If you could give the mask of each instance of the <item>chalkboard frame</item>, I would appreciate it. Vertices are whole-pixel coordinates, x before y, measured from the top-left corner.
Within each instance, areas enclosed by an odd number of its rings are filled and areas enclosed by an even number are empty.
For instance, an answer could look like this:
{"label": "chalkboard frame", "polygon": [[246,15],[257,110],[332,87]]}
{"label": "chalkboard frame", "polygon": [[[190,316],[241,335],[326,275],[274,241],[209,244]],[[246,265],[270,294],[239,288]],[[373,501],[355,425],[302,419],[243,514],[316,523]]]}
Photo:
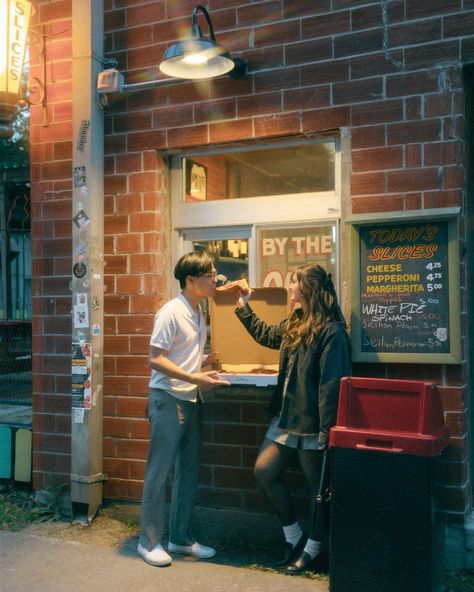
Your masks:
{"label": "chalkboard frame", "polygon": [[[380,214],[374,214],[352,215],[344,221],[351,226],[351,337],[353,352],[352,358],[354,362],[395,363],[403,363],[416,364],[424,363],[443,364],[460,364],[461,358],[460,287],[459,226],[459,218],[460,208],[443,208],[426,210],[387,212]],[[398,225],[402,222],[407,224],[414,223],[426,223],[430,221],[437,222],[447,222],[448,230],[448,260],[449,278],[448,301],[449,325],[449,352],[445,353],[393,352],[367,352],[361,351],[361,287],[360,283],[361,251],[361,229],[365,226],[376,226],[387,227]]]}

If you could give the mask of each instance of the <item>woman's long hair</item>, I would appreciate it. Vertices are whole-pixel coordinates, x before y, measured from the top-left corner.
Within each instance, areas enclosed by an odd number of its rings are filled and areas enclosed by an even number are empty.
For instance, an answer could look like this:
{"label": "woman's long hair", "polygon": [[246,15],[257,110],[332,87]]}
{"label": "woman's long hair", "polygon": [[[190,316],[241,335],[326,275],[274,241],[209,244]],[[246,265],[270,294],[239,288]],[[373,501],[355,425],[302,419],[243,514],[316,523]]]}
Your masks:
{"label": "woman's long hair", "polygon": [[300,308],[295,309],[289,317],[283,340],[285,345],[294,350],[301,344],[308,346],[312,345],[320,331],[327,322],[333,320],[341,323],[346,326],[342,312],[339,306],[331,274],[326,272],[321,266],[312,264],[307,266],[302,266],[295,270],[295,275],[303,301]]}

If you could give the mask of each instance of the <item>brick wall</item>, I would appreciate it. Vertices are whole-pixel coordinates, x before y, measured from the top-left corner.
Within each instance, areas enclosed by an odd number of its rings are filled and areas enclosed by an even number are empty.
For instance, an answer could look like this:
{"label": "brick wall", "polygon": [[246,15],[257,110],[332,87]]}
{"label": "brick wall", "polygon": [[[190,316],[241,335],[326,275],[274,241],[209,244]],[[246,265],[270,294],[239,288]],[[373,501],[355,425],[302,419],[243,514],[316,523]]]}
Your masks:
{"label": "brick wall", "polygon": [[[33,313],[33,475],[34,487],[38,489],[56,483],[69,482],[70,464],[71,322],[71,295],[69,284],[71,280],[72,143],[72,39],[71,6],[69,2],[38,2],[33,21],[35,33],[44,33],[44,55],[46,63],[47,106],[45,112],[40,104],[31,106],[30,110],[32,229]],[[43,80],[40,56],[42,49],[39,34],[32,34],[31,60],[30,76]]]}
{"label": "brick wall", "polygon": [[[147,385],[147,341],[156,307],[168,297],[170,276],[169,220],[169,184],[167,166],[155,151],[283,136],[302,136],[346,127],[351,141],[350,200],[353,214],[464,205],[466,199],[462,64],[474,60],[474,0],[434,0],[428,3],[411,0],[372,1],[208,0],[209,8],[218,40],[232,52],[248,60],[251,74],[242,80],[223,79],[165,86],[130,95],[126,101],[117,102],[106,116],[106,200],[105,239],[106,251],[104,447],[107,495],[139,499],[147,444],[147,425],[144,419]],[[63,424],[69,408],[68,334],[70,323],[67,300],[69,261],[53,254],[70,250],[70,117],[68,110],[70,82],[53,78],[47,104],[55,123],[41,129],[39,113],[32,113],[35,286],[35,365],[35,420],[36,472],[66,470],[67,430]],[[266,421],[261,414],[264,395],[242,392],[231,403],[220,397],[208,404],[207,440],[201,494],[205,502],[260,508],[263,501],[256,491],[250,469]],[[106,0],[106,52],[117,59],[128,84],[154,76],[164,50],[188,25],[195,2],[170,0]],[[445,502],[453,521],[463,521],[468,508],[467,465],[467,380],[465,363],[459,366],[419,365],[358,365],[354,370],[358,375],[433,380],[439,385],[452,437],[447,453],[449,482]],[[69,2],[40,2],[40,17],[57,32],[69,25]],[[48,39],[48,61],[65,77],[69,36]],[[465,308],[466,272],[462,261],[462,300]],[[54,44],[67,44],[55,58]],[[258,425],[248,420],[249,416],[262,418]],[[467,358],[465,329],[462,348]],[[39,245],[40,228],[46,239]]]}

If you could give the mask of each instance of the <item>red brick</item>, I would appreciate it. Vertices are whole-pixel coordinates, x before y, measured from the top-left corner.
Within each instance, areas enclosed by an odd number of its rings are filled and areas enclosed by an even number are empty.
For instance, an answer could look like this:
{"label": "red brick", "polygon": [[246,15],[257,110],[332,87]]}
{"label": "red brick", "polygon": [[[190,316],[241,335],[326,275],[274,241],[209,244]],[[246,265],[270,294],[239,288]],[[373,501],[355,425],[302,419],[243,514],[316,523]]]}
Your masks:
{"label": "red brick", "polygon": [[403,148],[399,146],[397,147],[380,148],[361,150],[356,150],[352,151],[352,165],[353,171],[359,171],[381,170],[397,168],[401,168],[403,164]]}
{"label": "red brick", "polygon": [[163,264],[161,260],[163,258],[155,256],[157,254],[142,254],[139,253],[135,254],[130,254],[130,271],[132,274],[139,273],[151,273],[163,270]]}
{"label": "red brick", "polygon": [[156,173],[152,172],[134,173],[129,175],[129,187],[131,192],[136,192],[151,191],[156,189],[156,184],[157,178]]}
{"label": "red brick", "polygon": [[267,115],[269,116],[255,118],[254,122],[255,136],[260,137],[282,135],[299,133],[300,129],[300,117],[298,114],[290,113],[289,114]]}
{"label": "red brick", "polygon": [[438,81],[437,76],[430,72],[426,71],[427,72],[420,72],[395,75],[388,75],[386,83],[386,92],[388,98],[393,97],[407,96],[416,94],[420,94],[438,92]]}
{"label": "red brick", "polygon": [[116,280],[117,284],[117,293],[136,293],[140,292],[141,286],[141,276],[124,275],[122,276],[117,276]]}
{"label": "red brick", "polygon": [[276,45],[280,43],[283,38],[287,44],[300,39],[300,27],[295,27],[292,21],[286,22],[274,23],[252,28],[254,35],[254,41],[255,47],[263,46]]}
{"label": "red brick", "polygon": [[145,418],[148,401],[146,397],[117,397],[117,412],[120,417],[136,417]]}
{"label": "red brick", "polygon": [[115,10],[113,11],[108,11],[104,13],[104,28],[106,32],[112,31],[116,29],[123,29],[126,25],[126,10]]}
{"label": "red brick", "polygon": [[308,62],[325,60],[332,58],[332,42],[330,38],[326,38],[322,39],[312,39],[312,40],[288,44],[285,45],[285,63],[290,66],[298,64],[307,64]]}
{"label": "red brick", "polygon": [[424,113],[425,117],[449,116],[452,114],[453,104],[453,97],[451,92],[442,93],[424,96]]}
{"label": "red brick", "polygon": [[389,124],[387,128],[387,144],[400,144],[435,141],[440,140],[441,128],[441,123],[439,119],[431,119],[427,120],[417,121],[394,124]]}
{"label": "red brick", "polygon": [[150,335],[152,331],[154,315],[140,315],[119,317],[118,320],[117,332],[120,334],[143,334]]}
{"label": "red brick", "polygon": [[[145,26],[129,27],[123,30],[115,31],[113,34],[113,46],[115,51],[129,48],[150,45],[156,40],[153,36],[153,26],[150,24]],[[163,42],[163,39],[159,40]]]}
{"label": "red brick", "polygon": [[400,71],[403,67],[403,50],[393,50],[379,53],[353,57],[350,61],[351,63],[350,73],[351,79],[366,78],[369,72],[370,76],[380,75],[384,75]]}
{"label": "red brick", "polygon": [[55,2],[46,4],[42,4],[39,8],[39,22],[44,23],[51,21],[68,18],[72,16],[72,8],[70,0],[66,0],[61,2]]}
{"label": "red brick", "polygon": [[407,168],[418,166],[421,166],[422,160],[422,146],[419,144],[411,144],[405,146],[405,164]]}
{"label": "red brick", "polygon": [[[285,112],[298,109],[314,109],[320,107],[328,107],[330,103],[330,85],[315,86],[309,90],[305,88],[300,89],[283,91],[283,103]],[[280,101],[280,110],[281,108],[281,99]]]}
{"label": "red brick", "polygon": [[318,38],[348,32],[350,29],[350,11],[345,11],[343,12],[331,13],[302,20],[302,35],[303,39],[308,38]]}
{"label": "red brick", "polygon": [[459,11],[461,7],[461,0],[433,0],[428,4],[414,0],[407,0],[406,5],[406,16],[407,20],[426,17],[431,17],[437,14],[441,14]]}
{"label": "red brick", "polygon": [[385,174],[380,172],[372,173],[353,173],[351,177],[351,194],[355,196],[358,195],[377,194],[385,192]]}
{"label": "red brick", "polygon": [[270,47],[249,48],[241,51],[239,57],[247,61],[248,72],[254,72],[265,69],[278,68],[285,66],[284,55],[284,48],[280,46],[272,46]]}
{"label": "red brick", "polygon": [[138,111],[134,111],[124,114],[118,114],[113,117],[113,131],[116,133],[135,131],[139,131],[145,129],[150,129],[152,126],[152,114],[148,112]]}
{"label": "red brick", "polygon": [[106,194],[127,193],[127,175],[115,175],[111,176],[104,176],[104,191]]}
{"label": "red brick", "polygon": [[336,36],[334,39],[334,57],[337,58],[381,50],[383,47],[383,33],[381,28],[362,32],[359,32]]}
{"label": "red brick", "polygon": [[424,155],[425,165],[439,165],[443,164],[446,165],[455,164],[458,160],[457,152],[458,150],[458,143],[453,141],[454,142],[442,142],[432,143],[424,145]]}
{"label": "red brick", "polygon": [[440,183],[438,172],[438,168],[426,168],[422,169],[409,169],[401,171],[387,171],[387,192],[427,190],[439,187]]}
{"label": "red brick", "polygon": [[168,129],[166,134],[167,136],[167,144],[169,148],[190,146],[197,145],[203,145],[208,143],[208,125],[196,125],[194,126],[189,126],[185,128],[178,128]]}
{"label": "red brick", "polygon": [[104,462],[103,469],[105,474],[110,478],[117,478],[126,479],[130,477],[130,461],[120,459],[104,458]]}
{"label": "red brick", "polygon": [[297,68],[286,68],[255,74],[254,77],[255,92],[259,93],[264,92],[274,91],[291,88],[300,87],[300,70]]}
{"label": "red brick", "polygon": [[165,17],[165,3],[162,1],[156,1],[143,6],[131,7],[127,9],[127,26],[129,27],[133,26],[153,23],[162,21]]}
{"label": "red brick", "polygon": [[335,105],[347,103],[367,102],[375,99],[379,99],[383,97],[383,80],[380,76],[376,78],[368,78],[361,80],[338,83],[333,84],[333,102]]}
{"label": "red brick", "polygon": [[405,67],[409,69],[422,68],[427,68],[445,60],[449,61],[460,59],[460,46],[459,41],[455,40],[416,47],[405,48]]}
{"label": "red brick", "polygon": [[137,69],[152,68],[161,62],[165,48],[165,44],[160,43],[156,44],[152,44],[145,47],[139,47],[129,48],[126,55],[127,59],[128,68],[133,69]]}
{"label": "red brick", "polygon": [[442,29],[442,18],[434,18],[410,23],[409,22],[396,26],[392,26],[388,28],[388,43],[389,47],[410,45],[417,43],[421,40],[425,43],[441,39]]}
{"label": "red brick", "polygon": [[134,214],[131,218],[130,225],[130,232],[141,232],[156,231],[160,229],[161,225],[161,221],[159,216],[156,212],[151,215],[148,213],[138,213]]}
{"label": "red brick", "polygon": [[[141,294],[137,295],[133,294],[131,297],[131,314],[138,313],[140,314],[145,313],[154,313],[157,309],[158,298],[154,295],[147,295]],[[150,339],[146,338],[147,344]],[[147,347],[145,354],[148,350]]]}
{"label": "red brick", "polygon": [[103,424],[103,432],[105,437],[130,437],[130,420],[123,418],[112,418],[104,417]]}
{"label": "red brick", "polygon": [[107,354],[121,355],[130,353],[129,342],[129,336],[113,335],[105,335],[104,338],[104,351]]}
{"label": "red brick", "polygon": [[465,36],[471,36],[474,29],[474,12],[467,12],[466,7],[462,13],[446,16],[443,19],[443,38]]}
{"label": "red brick", "polygon": [[160,129],[178,126],[182,126],[193,123],[193,107],[190,103],[186,105],[169,107],[161,107],[153,110],[153,120],[152,127],[155,129]]}
{"label": "red brick", "polygon": [[127,268],[127,257],[124,255],[115,255],[117,256],[110,255],[106,255],[105,259],[106,263],[105,270],[107,274],[114,273],[122,273],[126,272]]}
{"label": "red brick", "polygon": [[353,31],[357,30],[373,28],[378,26],[379,27],[383,26],[382,14],[382,7],[377,5],[372,5],[359,8],[354,8],[351,12],[351,28]]}
{"label": "red brick", "polygon": [[363,214],[381,212],[399,211],[403,209],[403,197],[399,195],[393,195],[383,194],[378,196],[362,197],[364,198],[357,197],[352,200],[352,210],[353,214]]}
{"label": "red brick", "polygon": [[336,61],[316,63],[308,66],[302,66],[301,71],[301,86],[305,87],[308,86],[320,85],[326,83],[330,83],[349,80],[349,60],[338,60]]}
{"label": "red brick", "polygon": [[227,99],[216,101],[207,101],[207,102],[194,105],[194,118],[196,123],[226,119],[232,119],[236,117],[237,101],[236,97],[231,99]]}
{"label": "red brick", "polygon": [[115,134],[113,135],[106,135],[104,138],[104,148],[105,154],[113,154],[122,153],[126,151],[126,140],[127,136],[124,134]]}
{"label": "red brick", "polygon": [[335,108],[319,109],[303,112],[302,119],[303,129],[305,132],[329,130],[339,128],[350,124],[350,107],[337,107]]}
{"label": "red brick", "polygon": [[376,102],[369,102],[352,106],[352,123],[354,126],[372,123],[379,123],[403,121],[403,101],[399,99]]}
{"label": "red brick", "polygon": [[135,151],[153,149],[159,149],[165,146],[165,132],[160,130],[151,130],[149,131],[145,131],[129,133],[127,139],[127,143],[128,151],[134,152]]}
{"label": "red brick", "polygon": [[209,138],[211,142],[224,142],[250,138],[253,136],[253,127],[251,119],[240,119],[242,120],[234,121],[211,123],[209,126]]}
{"label": "red brick", "polygon": [[142,234],[127,234],[117,236],[115,240],[116,248],[116,253],[137,253],[141,252],[142,244]]}

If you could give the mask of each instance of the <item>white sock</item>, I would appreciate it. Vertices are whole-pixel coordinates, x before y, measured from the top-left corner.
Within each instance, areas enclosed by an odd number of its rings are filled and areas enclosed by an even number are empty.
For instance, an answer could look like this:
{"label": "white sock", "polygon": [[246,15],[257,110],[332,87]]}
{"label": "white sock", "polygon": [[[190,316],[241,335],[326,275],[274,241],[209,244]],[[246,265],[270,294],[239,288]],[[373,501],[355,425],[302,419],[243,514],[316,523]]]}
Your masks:
{"label": "white sock", "polygon": [[301,527],[298,522],[296,522],[287,526],[282,526],[283,530],[286,541],[294,546],[298,543],[303,533]]}
{"label": "white sock", "polygon": [[322,541],[319,541],[308,538],[305,546],[304,551],[305,552],[312,558],[314,558],[320,553],[322,545]]}

